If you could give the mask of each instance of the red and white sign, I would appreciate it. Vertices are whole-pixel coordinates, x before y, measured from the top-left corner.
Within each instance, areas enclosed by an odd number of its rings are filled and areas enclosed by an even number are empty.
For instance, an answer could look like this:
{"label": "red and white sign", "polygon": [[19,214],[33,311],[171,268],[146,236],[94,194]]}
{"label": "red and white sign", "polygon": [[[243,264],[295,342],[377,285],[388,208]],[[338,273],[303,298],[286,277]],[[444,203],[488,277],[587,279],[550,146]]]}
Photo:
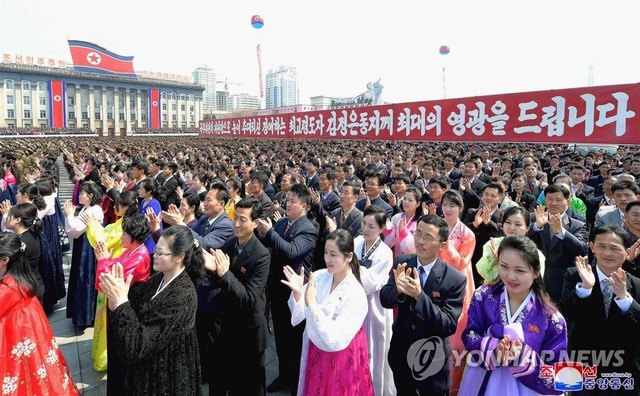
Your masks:
{"label": "red and white sign", "polygon": [[149,114],[148,123],[150,128],[155,129],[160,127],[160,108],[159,104],[160,98],[160,93],[159,89],[150,89],[149,92],[149,102],[148,100],[149,105],[148,114]]}
{"label": "red and white sign", "polygon": [[412,141],[540,142],[634,144],[640,143],[640,84],[626,84],[625,85],[599,86],[547,91],[528,92],[431,101],[348,108],[285,114],[209,120],[200,121],[200,136],[326,139],[358,139]]}
{"label": "red and white sign", "polygon": [[65,104],[63,99],[65,96],[65,85],[64,81],[56,80],[51,80],[49,83],[49,104],[50,116],[49,118],[50,126],[54,128],[62,128],[66,127]]}

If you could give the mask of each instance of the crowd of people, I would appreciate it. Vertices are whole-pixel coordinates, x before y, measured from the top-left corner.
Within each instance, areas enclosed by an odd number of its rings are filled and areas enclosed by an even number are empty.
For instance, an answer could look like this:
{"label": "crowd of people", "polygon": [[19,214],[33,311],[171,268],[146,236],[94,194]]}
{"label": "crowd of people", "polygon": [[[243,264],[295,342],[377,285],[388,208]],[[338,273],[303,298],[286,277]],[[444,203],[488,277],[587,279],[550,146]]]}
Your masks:
{"label": "crowd of people", "polygon": [[96,135],[89,127],[69,128],[36,127],[4,127],[0,129],[0,135],[17,136],[34,136],[57,135]]}
{"label": "crowd of people", "polygon": [[[0,330],[10,343],[1,343],[0,372],[10,393],[25,385],[74,393],[62,355],[56,352],[55,362],[43,361],[51,349],[51,332],[44,315],[67,294],[67,315],[78,328],[94,326],[94,370],[107,372],[109,395],[167,394],[199,395],[205,382],[211,395],[259,395],[282,390],[301,395],[559,395],[565,391],[552,372],[555,363],[570,362],[598,368],[573,395],[640,394],[631,379],[640,378],[640,277],[640,147],[621,147],[613,154],[600,150],[579,154],[562,145],[467,143],[338,141],[256,140],[148,136],[143,138],[18,139],[4,143],[2,155],[2,238],[19,238],[11,249],[0,246]],[[278,377],[266,384],[265,353],[272,329],[278,358]],[[59,158],[75,187],[71,202],[58,202]],[[6,325],[22,315],[45,330],[39,333]],[[61,256],[69,248],[72,256],[68,290],[64,286]]]}

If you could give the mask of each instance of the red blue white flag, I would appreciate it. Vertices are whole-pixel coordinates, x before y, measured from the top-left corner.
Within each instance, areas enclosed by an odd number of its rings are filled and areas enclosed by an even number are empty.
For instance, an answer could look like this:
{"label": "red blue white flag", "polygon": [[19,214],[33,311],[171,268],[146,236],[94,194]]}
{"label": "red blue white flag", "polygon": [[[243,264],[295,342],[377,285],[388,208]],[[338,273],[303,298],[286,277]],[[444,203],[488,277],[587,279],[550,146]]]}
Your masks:
{"label": "red blue white flag", "polygon": [[66,127],[65,107],[65,85],[64,81],[56,80],[49,80],[49,100],[50,122],[50,126],[54,128],[62,128]]}
{"label": "red blue white flag", "polygon": [[156,129],[160,127],[160,93],[159,89],[149,89],[148,110],[149,117],[148,120],[148,124],[151,129]]}
{"label": "red blue white flag", "polygon": [[89,42],[73,40],[68,40],[68,42],[75,70],[83,72],[91,72],[105,74],[111,74],[135,77],[136,75],[133,66],[133,56],[122,56],[109,51],[104,48]]}

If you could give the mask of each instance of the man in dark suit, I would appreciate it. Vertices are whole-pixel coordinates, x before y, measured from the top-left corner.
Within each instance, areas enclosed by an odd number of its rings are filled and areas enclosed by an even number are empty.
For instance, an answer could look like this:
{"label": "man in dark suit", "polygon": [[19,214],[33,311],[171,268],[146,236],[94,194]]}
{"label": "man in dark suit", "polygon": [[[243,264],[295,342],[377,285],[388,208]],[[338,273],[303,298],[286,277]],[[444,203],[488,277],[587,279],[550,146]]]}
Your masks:
{"label": "man in dark suit", "polygon": [[302,184],[294,184],[288,194],[286,210],[287,217],[283,217],[273,225],[269,218],[259,220],[258,231],[260,239],[267,248],[271,248],[271,260],[268,287],[275,337],[279,368],[278,377],[266,388],[270,393],[290,387],[293,395],[297,389],[299,375],[304,322],[295,327],[291,326],[291,313],[288,306],[288,300],[292,290],[281,282],[284,278],[283,268],[288,265],[297,273],[304,267],[306,279],[312,268],[314,248],[317,240],[318,232],[306,215],[311,203],[311,195],[308,188]]}
{"label": "man in dark suit", "polygon": [[319,185],[318,192],[320,196],[321,200],[321,204],[324,210],[329,213],[336,209],[340,206],[339,198],[333,190],[333,185],[335,178],[335,174],[332,170],[328,169],[322,169],[317,172],[319,179]]}
{"label": "man in dark suit", "polygon": [[585,172],[585,168],[580,165],[573,165],[570,170],[569,175],[571,179],[572,183],[571,188],[574,195],[582,200],[586,204],[588,198],[594,196],[595,188],[590,186],[586,184],[584,178]]}
{"label": "man in dark suit", "polygon": [[[456,269],[441,261],[438,257],[439,250],[445,248],[448,241],[449,231],[446,222],[437,216],[428,215],[421,217],[418,221],[414,237],[417,255],[398,256],[397,265],[387,284],[380,290],[380,299],[383,307],[390,309],[398,308],[397,316],[393,325],[393,333],[388,354],[388,360],[393,373],[398,396],[413,395],[448,395],[451,384],[451,373],[449,359],[452,355],[448,337],[455,333],[459,315],[461,314],[466,284],[466,277]],[[418,350],[414,350],[416,342],[421,343]],[[414,361],[411,367],[407,361]],[[430,373],[422,376],[417,373]]]}
{"label": "man in dark suit", "polygon": [[[224,395],[228,392],[232,395],[264,395],[266,391],[265,352],[268,342],[268,326],[265,315],[266,297],[266,286],[269,272],[270,254],[254,234],[262,208],[259,202],[253,198],[245,198],[235,203],[234,236],[228,239],[223,246],[207,259],[207,276],[216,285],[221,288],[224,298],[220,333],[214,343],[210,359],[212,366],[209,395]],[[243,374],[238,381],[236,373],[240,367]]]}
{"label": "man in dark suit", "polygon": [[[584,257],[576,257],[576,266],[566,271],[560,307],[562,314],[572,322],[568,336],[570,355],[576,357],[571,360],[580,361],[586,365],[597,365],[598,378],[607,378],[601,374],[614,372],[631,374],[631,379],[640,379],[640,339],[638,335],[640,319],[640,280],[622,269],[628,254],[626,249],[629,244],[629,234],[619,226],[606,225],[594,229],[591,236],[590,247],[595,256],[595,265],[590,265]],[[629,379],[620,378],[621,386],[618,391],[609,386],[600,390],[596,384],[594,391],[585,390],[571,393],[577,395],[601,395],[638,394],[637,384],[625,390],[630,384]],[[597,361],[606,356],[612,356],[612,360],[606,363]]]}
{"label": "man in dark suit", "polygon": [[[482,194],[481,208],[470,208],[465,215],[463,222],[475,233],[476,241],[471,263],[476,263],[482,258],[484,245],[493,237],[499,237],[504,235],[501,226],[501,222],[503,213],[498,207],[504,196],[504,191],[501,185],[496,183],[487,184]],[[475,287],[478,287],[484,283],[482,276],[478,272],[476,266],[472,265]]]}
{"label": "man in dark suit", "polygon": [[179,182],[176,178],[175,175],[178,170],[178,165],[174,162],[168,162],[163,165],[162,172],[164,176],[164,181],[160,184],[159,193],[160,191],[159,198],[162,210],[167,210],[168,206],[172,204],[179,206],[181,197],[178,197],[176,190],[179,186]]}
{"label": "man in dark suit", "polygon": [[340,207],[331,212],[327,212],[322,205],[320,196],[317,192],[311,191],[312,199],[311,211],[314,215],[319,226],[319,233],[318,238],[314,252],[314,270],[326,267],[324,260],[324,248],[326,240],[326,236],[335,229],[339,228],[347,230],[354,238],[361,234],[361,225],[363,213],[355,207],[355,201],[360,190],[358,183],[351,181],[345,181],[342,186],[342,192],[340,198]]}
{"label": "man in dark suit", "polygon": [[586,216],[588,224],[593,227],[596,215],[602,206],[611,206],[615,205],[612,187],[619,179],[615,176],[605,176],[601,185],[602,192],[600,195],[596,195],[587,199],[586,206]]}
{"label": "man in dark suit", "polygon": [[273,204],[272,200],[268,197],[264,191],[264,186],[269,184],[267,175],[261,171],[253,171],[250,176],[250,184],[249,182],[247,193],[251,196],[259,201],[262,207],[262,212],[260,217],[263,219],[270,218],[273,214]]}
{"label": "man in dark suit", "polygon": [[545,189],[546,209],[539,205],[532,216],[534,221],[528,234],[546,258],[544,279],[544,285],[553,301],[557,303],[560,299],[562,291],[563,276],[567,268],[572,267],[576,256],[585,256],[587,252],[588,230],[585,219],[568,208],[571,201],[571,194],[567,185],[563,184],[552,184]]}
{"label": "man in dark suit", "polygon": [[393,215],[393,209],[387,202],[382,199],[380,195],[383,186],[379,175],[375,171],[367,173],[365,185],[367,197],[359,199],[356,203],[356,208],[364,213],[365,206],[372,205],[377,205],[383,208],[389,220]]}
{"label": "man in dark suit", "polygon": [[457,159],[456,155],[452,153],[447,153],[443,159],[444,171],[444,176],[448,178],[449,180],[453,181],[458,179],[462,177],[462,173],[456,168],[457,163]]}
{"label": "man in dark suit", "polygon": [[320,164],[318,159],[314,157],[310,157],[307,161],[306,168],[307,175],[305,176],[306,186],[310,189],[318,190],[319,186],[319,179],[317,171],[320,167]]}

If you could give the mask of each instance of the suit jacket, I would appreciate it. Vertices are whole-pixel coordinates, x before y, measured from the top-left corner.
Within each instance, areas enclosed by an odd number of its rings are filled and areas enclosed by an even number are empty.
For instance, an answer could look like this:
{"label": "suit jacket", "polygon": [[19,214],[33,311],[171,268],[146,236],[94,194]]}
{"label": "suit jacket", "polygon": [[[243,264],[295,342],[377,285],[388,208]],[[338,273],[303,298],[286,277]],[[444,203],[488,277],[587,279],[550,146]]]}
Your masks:
{"label": "suit jacket", "polygon": [[601,201],[605,200],[604,194],[599,194],[601,195],[596,195],[587,199],[586,206],[586,218],[588,223],[593,226],[595,222],[595,218],[600,208]]}
{"label": "suit jacket", "polygon": [[[594,351],[606,351],[611,354],[615,351],[624,351],[624,355],[616,353],[622,361],[620,366],[598,364],[598,372],[604,371],[629,372],[633,378],[640,378],[640,339],[638,335],[640,328],[640,279],[626,273],[627,290],[633,301],[627,313],[622,313],[616,302],[612,300],[610,305],[608,318],[605,314],[604,302],[597,271],[595,266],[592,271],[596,279],[591,295],[585,298],[579,298],[576,293],[576,285],[581,280],[576,268],[569,268],[564,275],[564,285],[560,305],[560,310],[567,319],[572,322],[569,337],[569,350]],[[614,390],[597,394],[601,395],[617,394]],[[593,361],[589,359],[582,362],[592,365]]]}
{"label": "suit jacket", "polygon": [[179,185],[178,181],[175,176],[171,176],[170,178],[166,179],[163,183],[159,188],[160,192],[159,200],[161,204],[162,210],[168,210],[169,205],[173,204],[179,207],[181,197],[178,197],[176,190]]}
{"label": "suit jacket", "polygon": [[620,209],[616,208],[610,211],[602,213],[603,212],[598,212],[595,216],[595,226],[601,226],[607,224],[611,224],[615,225],[622,226],[623,222],[620,213]]}
{"label": "suit jacket", "polygon": [[[518,204],[526,209],[530,212],[534,212],[536,205],[536,197],[532,194],[528,192],[528,188],[525,188]],[[517,193],[514,191],[509,191],[508,195],[515,203],[516,201]]]}
{"label": "suit jacket", "polygon": [[[486,185],[487,184],[477,178],[474,178],[472,182],[471,183],[471,189],[478,195],[479,195],[483,192],[482,191]],[[458,191],[459,190],[460,178],[452,182],[451,189]]]}
{"label": "suit jacket", "polygon": [[462,173],[454,167],[448,175],[445,175],[452,181],[457,180],[462,177]]}
{"label": "suit jacket", "polygon": [[501,220],[503,213],[500,209],[496,209],[491,216],[490,221],[486,224],[482,223],[476,228],[473,223],[476,215],[479,209],[471,208],[464,217],[463,223],[474,232],[476,242],[472,258],[471,260],[473,276],[475,284],[478,287],[484,283],[484,279],[478,272],[475,264],[482,258],[484,245],[493,237],[500,237],[505,235],[501,227]]}
{"label": "suit jacket", "polygon": [[256,198],[260,203],[262,207],[262,212],[260,216],[261,219],[265,219],[270,218],[273,214],[273,204],[272,200],[268,197],[264,191]]}
{"label": "suit jacket", "polygon": [[340,200],[338,196],[332,190],[325,199],[324,197],[323,199],[323,193],[320,193],[321,199],[321,203],[325,211],[329,212],[329,213],[335,210],[335,209],[339,208],[340,204]]}
{"label": "suit jacket", "polygon": [[319,187],[319,177],[317,173],[312,176],[312,177],[307,179],[306,182],[307,187],[310,189],[316,189],[316,191]]}
{"label": "suit jacket", "polygon": [[[588,241],[589,237],[588,228],[583,217],[581,221],[576,218],[577,214],[571,210],[567,210],[566,215],[563,219],[563,227],[565,230],[565,236],[562,241],[555,235],[551,238],[551,229],[548,223],[539,231],[534,230],[534,225],[531,226],[529,233],[530,238],[535,242],[538,248],[546,256],[544,280],[544,284],[549,294],[555,303],[559,302],[562,294],[563,277],[566,269],[575,266],[575,256],[586,256],[588,252]],[[535,220],[533,216],[532,224]]]}
{"label": "suit jacket", "polygon": [[289,219],[285,217],[277,221],[261,240],[264,246],[271,249],[271,260],[268,284],[270,296],[272,300],[279,300],[285,304],[289,297],[291,292],[288,286],[282,284],[281,280],[284,280],[283,267],[288,265],[298,274],[301,267],[305,267],[305,278],[307,278],[312,268],[314,248],[318,237],[318,231],[306,216],[302,216],[293,223],[285,233]]}
{"label": "suit jacket", "polygon": [[[394,277],[392,273],[387,283],[380,291],[380,300],[383,307],[388,309],[397,308],[397,316],[393,324],[393,333],[388,354],[388,360],[394,375],[395,381],[406,381],[413,384],[422,392],[441,392],[450,388],[451,384],[451,374],[448,359],[451,355],[451,349],[448,338],[456,332],[457,321],[462,311],[467,279],[460,271],[437,259],[427,278],[421,294],[417,300],[403,294],[398,296]],[[407,362],[407,354],[412,344],[417,340],[438,336],[435,348],[442,348],[446,357],[445,362],[440,371],[421,381],[417,381],[413,378],[412,371]],[[402,255],[397,257],[396,264],[406,262],[408,268],[417,268],[417,257],[413,255]],[[438,355],[438,351],[428,355],[427,360]],[[432,362],[421,361],[425,368]]]}
{"label": "suit jacket", "polygon": [[[385,201],[379,196],[370,202],[372,203],[370,204],[379,206],[384,209],[387,217],[389,220],[393,215],[393,208]],[[367,199],[365,198],[360,198],[356,203],[356,208],[363,212],[364,212],[365,207]]]}
{"label": "suit jacket", "polygon": [[194,237],[199,243],[202,248],[207,250],[212,249],[220,249],[225,242],[234,235],[234,230],[233,223],[224,210],[216,219],[211,226],[210,225],[205,235],[205,230],[210,219],[208,216],[204,215],[199,218],[197,223],[191,230]]}
{"label": "suit jacket", "polygon": [[363,216],[363,212],[358,209],[354,207],[342,223],[343,208],[339,207],[332,212],[330,217],[336,219],[336,224],[338,228],[344,229],[348,231],[354,238],[362,234],[361,225]]}
{"label": "suit jacket", "polygon": [[228,239],[222,247],[222,251],[230,257],[230,269],[220,278],[215,273],[207,272],[207,276],[213,280],[214,284],[220,287],[225,297],[222,312],[223,312],[220,336],[216,339],[224,348],[225,344],[233,348],[241,346],[243,350],[261,352],[267,348],[268,330],[265,313],[266,299],[266,286],[269,272],[270,258],[269,252],[253,234],[239,254],[237,250],[237,238],[234,236]]}

